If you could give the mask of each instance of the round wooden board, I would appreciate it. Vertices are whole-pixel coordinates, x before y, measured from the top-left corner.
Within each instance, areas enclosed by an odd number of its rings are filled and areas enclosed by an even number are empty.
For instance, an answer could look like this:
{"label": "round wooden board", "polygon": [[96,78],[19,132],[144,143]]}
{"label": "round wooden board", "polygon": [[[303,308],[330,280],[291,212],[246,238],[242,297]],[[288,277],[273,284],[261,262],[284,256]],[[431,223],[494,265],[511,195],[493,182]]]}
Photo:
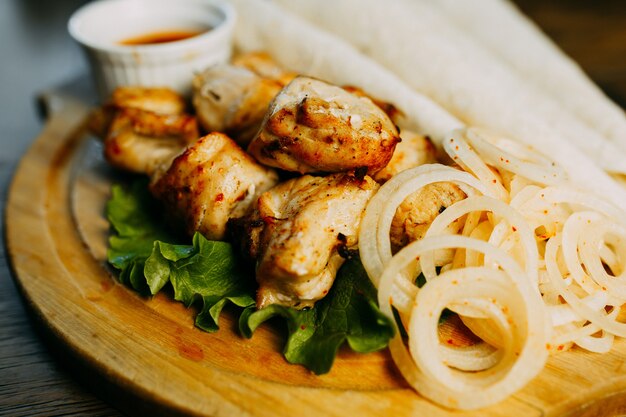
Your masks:
{"label": "round wooden board", "polygon": [[221,331],[213,334],[203,332],[193,326],[194,309],[187,309],[165,293],[150,299],[142,298],[117,283],[105,262],[108,225],[103,216],[104,205],[115,174],[107,168],[100,156],[99,144],[83,132],[88,109],[79,102],[67,101],[62,110],[53,116],[19,166],[9,193],[6,215],[6,233],[7,245],[18,285],[34,311],[63,345],[82,358],[88,370],[100,373],[108,381],[125,390],[160,414],[279,416],[308,415],[347,416],[416,415],[441,416],[511,416],[616,415],[626,412],[626,343],[620,339],[611,352],[602,356],[575,349],[551,357],[545,370],[524,389],[505,401],[487,409],[465,413],[453,412],[430,403],[408,388],[399,376],[386,352],[364,355],[342,350],[331,372],[322,376],[315,376],[302,367],[286,363],[281,353],[283,340],[280,330],[266,326],[258,330],[252,339],[244,339],[237,334],[235,321],[227,312],[220,320]]}

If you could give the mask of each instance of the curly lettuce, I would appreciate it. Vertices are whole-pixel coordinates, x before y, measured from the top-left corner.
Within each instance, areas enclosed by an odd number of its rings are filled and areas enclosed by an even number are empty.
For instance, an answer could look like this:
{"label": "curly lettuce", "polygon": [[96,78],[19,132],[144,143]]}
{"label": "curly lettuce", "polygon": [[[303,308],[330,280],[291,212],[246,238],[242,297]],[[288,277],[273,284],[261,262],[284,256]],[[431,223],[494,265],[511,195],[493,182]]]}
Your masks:
{"label": "curly lettuce", "polygon": [[329,371],[341,346],[345,343],[356,352],[365,353],[383,349],[393,335],[393,327],[390,319],[381,313],[376,303],[376,293],[357,257],[348,260],[338,273],[335,283],[327,296],[312,308],[300,310],[274,304],[257,311],[255,305],[256,284],[252,272],[242,264],[229,243],[208,240],[198,233],[194,235],[191,242],[185,242],[169,231],[160,215],[159,206],[148,192],[146,181],[138,180],[126,186],[114,185],[106,210],[112,231],[109,241],[108,262],[119,271],[118,278],[120,282],[147,296],[156,294],[169,285],[173,289],[174,298],[188,306],[199,305],[200,310],[195,320],[196,327],[211,333],[218,330],[219,317],[225,305],[229,303],[240,308],[239,327],[243,336],[250,337],[257,328],[272,317],[282,317],[286,322],[288,333],[284,354],[287,361],[305,366],[318,375]]}

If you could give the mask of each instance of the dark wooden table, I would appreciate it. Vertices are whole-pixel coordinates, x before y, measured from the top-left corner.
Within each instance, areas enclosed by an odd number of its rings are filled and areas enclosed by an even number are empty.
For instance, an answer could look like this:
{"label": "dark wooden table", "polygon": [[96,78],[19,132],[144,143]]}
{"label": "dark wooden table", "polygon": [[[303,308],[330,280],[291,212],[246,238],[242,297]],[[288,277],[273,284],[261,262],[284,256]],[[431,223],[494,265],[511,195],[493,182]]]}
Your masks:
{"label": "dark wooden table", "polygon": [[[35,96],[41,91],[84,75],[86,70],[82,56],[67,34],[65,24],[71,12],[86,0],[62,0],[51,2],[32,0],[2,0],[0,4],[0,49],[0,158],[0,211],[2,218],[7,189],[13,171],[20,157],[41,128],[42,122],[38,116]],[[4,251],[4,241],[0,241],[0,416],[62,416],[77,415],[110,416],[122,415],[108,403],[128,403],[128,399],[112,400],[124,394],[99,385],[99,379],[68,359],[61,348],[50,342],[45,333],[29,315],[28,307],[15,288]],[[539,0],[517,0],[523,10],[537,21],[562,47],[569,54],[578,60],[596,82],[616,101],[626,107],[626,4],[621,0],[591,2],[584,0],[543,1]],[[0,231],[4,237],[2,222]]]}

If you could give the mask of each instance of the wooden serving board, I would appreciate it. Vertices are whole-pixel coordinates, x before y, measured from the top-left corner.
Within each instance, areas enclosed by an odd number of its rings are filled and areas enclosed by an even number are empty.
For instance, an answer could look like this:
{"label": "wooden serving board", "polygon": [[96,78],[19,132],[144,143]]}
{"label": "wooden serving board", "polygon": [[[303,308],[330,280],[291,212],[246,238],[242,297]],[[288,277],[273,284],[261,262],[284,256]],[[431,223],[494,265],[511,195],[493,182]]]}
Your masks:
{"label": "wooden serving board", "polygon": [[280,329],[264,326],[249,340],[238,335],[234,318],[227,311],[220,320],[221,331],[213,334],[203,332],[193,326],[194,310],[186,308],[167,294],[145,299],[117,283],[105,260],[108,225],[103,216],[104,207],[115,173],[107,168],[101,157],[100,144],[85,134],[84,123],[88,109],[79,102],[66,101],[62,110],[54,115],[20,164],[11,187],[6,212],[6,236],[8,250],[18,285],[34,311],[66,349],[82,358],[88,372],[96,372],[159,414],[176,414],[226,416],[292,416],[296,415],[351,416],[578,416],[615,415],[626,413],[626,342],[620,339],[609,354],[592,354],[576,349],[552,356],[543,372],[524,389],[505,401],[487,409],[464,413],[450,411],[432,404],[406,386],[386,351],[362,356],[342,349],[330,374],[317,377],[302,367],[286,363],[281,354],[283,339]]}

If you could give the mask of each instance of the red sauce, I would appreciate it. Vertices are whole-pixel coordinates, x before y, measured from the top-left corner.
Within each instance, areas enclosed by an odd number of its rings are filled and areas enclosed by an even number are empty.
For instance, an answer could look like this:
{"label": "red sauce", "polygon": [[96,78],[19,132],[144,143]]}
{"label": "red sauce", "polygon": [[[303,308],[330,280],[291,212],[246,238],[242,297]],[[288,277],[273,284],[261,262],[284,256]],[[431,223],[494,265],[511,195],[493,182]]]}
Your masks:
{"label": "red sauce", "polygon": [[203,31],[177,30],[170,30],[168,31],[161,31],[142,35],[126,39],[119,42],[122,45],[145,45],[167,43],[187,39],[198,35],[205,32]]}
{"label": "red sauce", "polygon": [[179,354],[184,358],[188,359],[195,362],[201,362],[204,358],[204,354],[203,350],[201,346],[193,342],[185,342],[178,337],[176,337],[178,350]]}

